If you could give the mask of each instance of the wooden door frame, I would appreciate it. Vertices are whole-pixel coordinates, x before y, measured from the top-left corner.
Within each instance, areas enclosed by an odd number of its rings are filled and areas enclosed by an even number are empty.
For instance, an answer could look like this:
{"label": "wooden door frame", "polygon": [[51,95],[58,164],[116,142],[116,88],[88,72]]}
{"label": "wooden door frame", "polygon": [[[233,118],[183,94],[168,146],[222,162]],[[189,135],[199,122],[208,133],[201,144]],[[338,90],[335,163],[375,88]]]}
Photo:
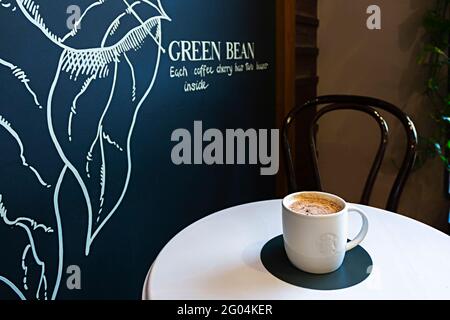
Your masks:
{"label": "wooden door frame", "polygon": [[[295,54],[296,32],[296,0],[276,0],[276,122],[277,128],[281,129],[281,125],[288,112],[295,106]],[[277,176],[276,189],[277,196],[281,197],[286,194],[287,190],[286,178],[283,163],[283,157],[280,140],[280,169]]]}

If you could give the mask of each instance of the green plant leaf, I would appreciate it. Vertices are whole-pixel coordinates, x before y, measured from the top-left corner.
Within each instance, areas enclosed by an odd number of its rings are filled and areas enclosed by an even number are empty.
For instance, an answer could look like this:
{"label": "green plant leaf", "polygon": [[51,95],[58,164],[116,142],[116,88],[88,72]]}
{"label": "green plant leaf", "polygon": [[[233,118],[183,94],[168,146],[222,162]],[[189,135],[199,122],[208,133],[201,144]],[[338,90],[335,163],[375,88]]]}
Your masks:
{"label": "green plant leaf", "polygon": [[439,87],[435,79],[434,78],[430,78],[429,80],[428,78],[427,86],[429,90],[435,91],[439,89]]}
{"label": "green plant leaf", "polygon": [[429,11],[424,15],[423,22],[423,26],[426,32],[424,44],[417,60],[418,64],[425,66],[428,70],[428,77],[424,84],[426,88],[425,92],[429,99],[430,103],[430,116],[434,123],[434,131],[419,144],[418,149],[420,153],[418,157],[422,165],[427,159],[437,156],[442,160],[450,172],[450,96],[448,88],[448,72],[447,67],[450,66],[449,50],[450,28],[450,0],[435,0],[435,9]]}
{"label": "green plant leaf", "polygon": [[436,46],[433,47],[433,52],[443,56],[447,57],[446,53],[438,47]]}
{"label": "green plant leaf", "polygon": [[442,151],[441,147],[439,143],[435,143],[434,146],[436,150],[439,155],[442,155]]}

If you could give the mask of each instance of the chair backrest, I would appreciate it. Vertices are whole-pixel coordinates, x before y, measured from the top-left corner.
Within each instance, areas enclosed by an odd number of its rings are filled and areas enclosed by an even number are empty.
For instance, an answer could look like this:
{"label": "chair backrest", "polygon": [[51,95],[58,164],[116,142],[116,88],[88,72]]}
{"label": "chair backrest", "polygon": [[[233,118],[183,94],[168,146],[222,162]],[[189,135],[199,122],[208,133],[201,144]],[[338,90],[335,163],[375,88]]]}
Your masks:
{"label": "chair backrest", "polygon": [[288,182],[289,192],[294,192],[299,191],[297,183],[291,145],[289,138],[289,129],[301,112],[311,108],[318,109],[314,117],[311,122],[309,132],[309,156],[314,169],[314,177],[317,191],[322,191],[321,181],[318,167],[318,163],[316,150],[315,131],[316,124],[324,115],[337,110],[354,110],[366,113],[378,122],[381,133],[381,139],[377,154],[373,163],[362,194],[361,200],[361,204],[368,204],[378,174],[384,157],[388,140],[388,127],[386,122],[378,110],[386,111],[396,117],[401,123],[406,133],[407,146],[404,158],[395,181],[390,192],[386,207],[387,210],[396,212],[398,206],[400,197],[415,161],[418,141],[417,134],[414,124],[408,116],[396,106],[385,101],[369,97],[342,95],[331,95],[327,96],[321,96],[293,109],[286,118],[282,127],[282,134],[284,155]]}

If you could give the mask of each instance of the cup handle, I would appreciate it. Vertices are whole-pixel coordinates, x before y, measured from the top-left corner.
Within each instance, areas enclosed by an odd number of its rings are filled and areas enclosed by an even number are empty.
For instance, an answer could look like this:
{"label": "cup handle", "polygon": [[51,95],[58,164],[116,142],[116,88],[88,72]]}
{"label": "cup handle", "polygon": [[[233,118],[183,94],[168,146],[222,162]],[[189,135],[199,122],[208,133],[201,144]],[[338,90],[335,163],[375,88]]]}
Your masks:
{"label": "cup handle", "polygon": [[347,251],[351,250],[357,246],[363,241],[367,234],[368,230],[368,220],[366,216],[363,211],[357,208],[352,206],[353,207],[349,207],[348,211],[352,213],[352,211],[357,213],[361,216],[362,220],[362,227],[359,233],[354,240],[351,241],[347,243],[346,247],[346,251]]}

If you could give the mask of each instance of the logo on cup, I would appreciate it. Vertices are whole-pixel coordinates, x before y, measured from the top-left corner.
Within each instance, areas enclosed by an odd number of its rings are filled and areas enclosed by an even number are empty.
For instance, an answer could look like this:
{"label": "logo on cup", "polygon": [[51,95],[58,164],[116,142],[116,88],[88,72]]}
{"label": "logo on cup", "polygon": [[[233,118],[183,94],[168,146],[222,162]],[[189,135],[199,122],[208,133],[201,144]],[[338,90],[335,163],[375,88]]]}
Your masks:
{"label": "logo on cup", "polygon": [[327,233],[320,236],[318,243],[320,253],[324,255],[335,255],[337,251],[338,242],[338,238],[335,234],[329,233]]}

